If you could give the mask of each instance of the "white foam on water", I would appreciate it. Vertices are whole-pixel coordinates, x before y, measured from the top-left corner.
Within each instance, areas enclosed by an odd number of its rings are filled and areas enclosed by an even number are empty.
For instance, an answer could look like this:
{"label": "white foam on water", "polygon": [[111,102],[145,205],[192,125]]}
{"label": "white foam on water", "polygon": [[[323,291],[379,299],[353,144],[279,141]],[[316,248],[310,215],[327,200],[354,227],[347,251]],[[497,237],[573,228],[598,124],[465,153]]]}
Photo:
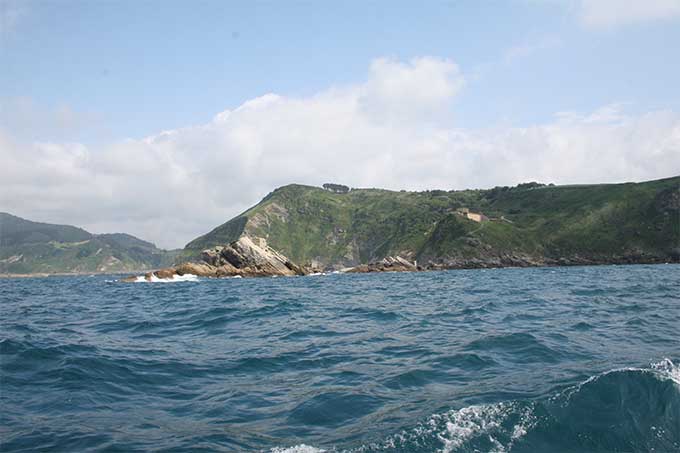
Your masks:
{"label": "white foam on water", "polygon": [[521,410],[520,420],[512,429],[511,440],[508,445],[504,445],[493,435],[504,430],[502,423],[509,417],[519,411],[514,403],[499,403],[486,405],[475,405],[456,410],[443,414],[438,414],[431,417],[431,423],[436,426],[438,420],[446,420],[444,431],[438,433],[438,437],[444,445],[440,453],[451,453],[455,451],[467,442],[478,436],[485,436],[494,445],[490,453],[503,453],[512,448],[513,443],[523,437],[535,423],[529,407]]}
{"label": "white foam on water", "polygon": [[[443,445],[436,452],[441,453],[454,453],[466,444],[477,439],[484,438],[492,444],[488,453],[505,453],[511,450],[514,443],[526,435],[538,422],[533,414],[533,406],[521,407],[514,403],[508,402],[503,403],[470,406],[460,409],[432,415],[429,419],[411,429],[400,432],[376,443],[372,443],[349,451],[353,453],[397,450],[401,451],[410,447],[420,446],[424,443],[429,445],[430,439],[436,439]],[[517,423],[510,427],[505,423],[509,417],[518,417]]]}
{"label": "white foam on water", "polygon": [[[680,364],[675,364],[670,358],[663,358],[661,361],[652,363],[647,368],[633,367],[625,367],[613,369],[590,377],[584,381],[553,396],[550,400],[557,400],[561,397],[567,397],[562,404],[566,405],[568,401],[586,385],[597,381],[602,378],[615,373],[632,372],[650,375],[660,381],[670,381],[680,388]],[[651,431],[657,438],[661,439],[665,437],[665,429],[652,426]],[[678,443],[673,443],[676,447]],[[654,451],[653,447],[650,451]]]}
{"label": "white foam on water", "polygon": [[192,274],[176,275],[178,274],[173,275],[172,278],[158,278],[155,274],[151,274],[149,281],[143,276],[138,276],[135,281],[137,283],[163,283],[186,282],[198,282],[199,280],[197,276]]}
{"label": "white foam on water", "polygon": [[629,367],[616,368],[590,377],[584,381],[557,394],[551,399],[555,399],[561,396],[566,396],[568,400],[574,394],[580,391],[583,386],[594,382],[607,375],[622,372],[633,372],[650,373],[658,379],[665,380],[672,380],[675,384],[680,385],[680,364],[674,364],[672,360],[667,357],[658,362],[650,364],[649,368]]}
{"label": "white foam on water", "polygon": [[669,379],[680,386],[680,364],[675,364],[668,358],[664,358],[663,360],[657,363],[652,363],[651,368],[663,378]]}
{"label": "white foam on water", "polygon": [[303,444],[291,447],[276,447],[271,449],[271,453],[323,453],[327,451],[325,450]]}

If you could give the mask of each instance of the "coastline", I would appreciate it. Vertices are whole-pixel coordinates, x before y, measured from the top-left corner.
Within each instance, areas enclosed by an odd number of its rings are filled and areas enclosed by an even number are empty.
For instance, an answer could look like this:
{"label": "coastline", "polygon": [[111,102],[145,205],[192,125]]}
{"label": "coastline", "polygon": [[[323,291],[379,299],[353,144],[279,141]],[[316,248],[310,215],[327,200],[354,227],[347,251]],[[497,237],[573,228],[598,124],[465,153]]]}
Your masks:
{"label": "coastline", "polygon": [[[52,273],[42,272],[23,274],[4,273],[0,273],[0,279],[23,278],[38,278],[57,277],[74,276],[107,275],[118,276],[129,275],[130,271],[119,271],[115,272],[58,272]],[[138,271],[131,271],[134,272],[148,272],[148,270],[140,270]]]}
{"label": "coastline", "polygon": [[[372,270],[357,271],[353,268],[346,268],[342,270],[313,272],[303,275],[294,275],[299,277],[310,276],[317,276],[321,274],[365,274],[426,272],[456,270],[493,269],[536,268],[579,267],[609,266],[644,265],[665,265],[680,264],[680,261],[673,261],[657,259],[631,261],[627,260],[597,261],[584,262],[580,261],[548,262],[529,264],[511,264],[471,263],[460,265],[442,265],[436,264],[414,269]],[[58,273],[5,274],[0,274],[0,279],[40,278],[55,277],[71,277],[97,275],[130,276],[129,272],[62,272]],[[279,277],[275,275],[256,275],[250,276],[244,274],[242,278],[256,278]],[[218,277],[199,276],[203,278],[222,279],[234,278],[232,276]],[[146,270],[141,272],[155,272]]]}

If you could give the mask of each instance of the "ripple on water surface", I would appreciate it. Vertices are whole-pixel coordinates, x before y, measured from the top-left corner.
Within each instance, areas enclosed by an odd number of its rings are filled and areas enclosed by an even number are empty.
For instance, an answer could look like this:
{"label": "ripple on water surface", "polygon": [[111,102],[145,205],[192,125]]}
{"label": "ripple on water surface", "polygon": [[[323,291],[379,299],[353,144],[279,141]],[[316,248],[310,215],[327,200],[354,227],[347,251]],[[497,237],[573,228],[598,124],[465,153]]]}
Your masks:
{"label": "ripple on water surface", "polygon": [[301,278],[209,280],[123,284],[110,277],[61,277],[42,279],[0,279],[0,334],[0,451],[138,451],[407,452],[680,451],[680,303],[680,265],[477,270],[381,275],[323,275]]}

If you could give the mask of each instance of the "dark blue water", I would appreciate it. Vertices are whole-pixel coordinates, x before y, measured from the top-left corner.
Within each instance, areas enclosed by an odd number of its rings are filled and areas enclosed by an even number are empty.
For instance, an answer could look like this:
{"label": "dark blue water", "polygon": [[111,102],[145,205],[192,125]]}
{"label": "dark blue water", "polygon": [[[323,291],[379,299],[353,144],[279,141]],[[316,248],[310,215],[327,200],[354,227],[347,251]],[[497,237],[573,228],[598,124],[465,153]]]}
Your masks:
{"label": "dark blue water", "polygon": [[528,452],[680,452],[680,265],[660,265],[451,271],[405,274],[337,275],[284,278],[212,280],[175,283],[118,283],[104,276],[0,280],[0,404],[0,451],[183,451]]}

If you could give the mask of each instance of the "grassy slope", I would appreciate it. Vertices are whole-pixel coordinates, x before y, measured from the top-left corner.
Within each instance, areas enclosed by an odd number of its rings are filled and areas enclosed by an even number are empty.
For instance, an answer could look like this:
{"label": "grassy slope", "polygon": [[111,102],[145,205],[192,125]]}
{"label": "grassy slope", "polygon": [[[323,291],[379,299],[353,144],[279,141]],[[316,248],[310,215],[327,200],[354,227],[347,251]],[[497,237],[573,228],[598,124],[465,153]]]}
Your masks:
{"label": "grassy slope", "polygon": [[90,272],[104,272],[135,271],[158,267],[170,264],[177,252],[168,252],[157,248],[150,243],[126,234],[111,234],[93,235],[79,228],[63,225],[56,225],[33,222],[3,213],[0,213],[0,273],[26,274],[31,273]]}
{"label": "grassy slope", "polygon": [[505,213],[514,220],[516,226],[528,232],[543,247],[546,254],[554,257],[576,253],[594,256],[629,253],[639,251],[654,253],[667,253],[680,246],[679,217],[677,198],[680,191],[680,177],[637,184],[593,185],[556,187],[547,187],[530,190],[504,193],[489,202],[489,213],[494,214]]}
{"label": "grassy slope", "polygon": [[[499,188],[489,190],[398,192],[375,189],[356,189],[346,194],[335,194],[316,187],[289,185],[275,190],[253,208],[187,245],[186,255],[194,254],[203,248],[232,241],[244,232],[267,239],[269,244],[297,262],[306,263],[316,260],[323,264],[354,264],[397,254],[421,260],[480,259],[516,254],[557,259],[563,257],[585,257],[598,260],[627,255],[673,256],[680,247],[680,216],[678,209],[680,177],[634,184]],[[503,216],[512,222],[494,222],[476,223],[452,213],[461,206],[495,217]]]}
{"label": "grassy slope", "polygon": [[14,216],[8,213],[0,212],[0,247],[53,241],[62,242],[77,242],[90,239],[92,235],[83,229],[67,225],[62,225],[34,222]]}

